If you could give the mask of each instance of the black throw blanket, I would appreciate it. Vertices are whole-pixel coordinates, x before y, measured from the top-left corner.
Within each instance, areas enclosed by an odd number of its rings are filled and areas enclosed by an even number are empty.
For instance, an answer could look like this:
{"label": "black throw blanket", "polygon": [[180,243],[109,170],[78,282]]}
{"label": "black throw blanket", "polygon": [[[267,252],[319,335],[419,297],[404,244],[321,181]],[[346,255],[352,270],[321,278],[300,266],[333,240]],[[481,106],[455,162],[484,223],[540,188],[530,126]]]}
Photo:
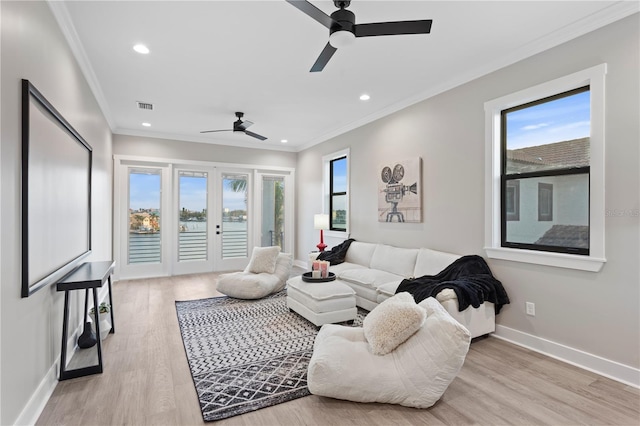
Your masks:
{"label": "black throw blanket", "polygon": [[396,294],[405,291],[411,293],[417,303],[429,297],[434,297],[442,290],[448,288],[453,289],[457,296],[459,311],[463,311],[470,305],[476,308],[485,301],[495,303],[495,314],[499,313],[503,305],[510,303],[508,296],[500,281],[493,276],[488,265],[482,257],[475,255],[467,255],[456,260],[436,275],[431,276],[427,275],[412,279],[404,279],[397,289]]}
{"label": "black throw blanket", "polygon": [[351,242],[356,241],[353,239],[348,239],[336,246],[335,246],[330,250],[321,252],[317,258],[319,260],[329,261],[331,265],[336,265],[344,262],[345,257]]}

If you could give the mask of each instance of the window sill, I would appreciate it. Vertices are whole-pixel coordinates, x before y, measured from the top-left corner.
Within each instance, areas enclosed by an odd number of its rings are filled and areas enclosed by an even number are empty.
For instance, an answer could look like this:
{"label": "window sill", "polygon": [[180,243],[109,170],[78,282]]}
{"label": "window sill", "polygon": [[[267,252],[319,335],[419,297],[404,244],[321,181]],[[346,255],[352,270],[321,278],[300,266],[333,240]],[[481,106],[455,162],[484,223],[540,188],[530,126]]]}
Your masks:
{"label": "window sill", "polygon": [[556,267],[593,272],[599,272],[607,259],[587,256],[583,256],[567,254],[517,249],[490,247],[485,247],[486,254],[490,258]]}
{"label": "window sill", "polygon": [[325,237],[338,238],[342,238],[346,239],[348,234],[347,231],[327,230],[324,231],[324,235]]}

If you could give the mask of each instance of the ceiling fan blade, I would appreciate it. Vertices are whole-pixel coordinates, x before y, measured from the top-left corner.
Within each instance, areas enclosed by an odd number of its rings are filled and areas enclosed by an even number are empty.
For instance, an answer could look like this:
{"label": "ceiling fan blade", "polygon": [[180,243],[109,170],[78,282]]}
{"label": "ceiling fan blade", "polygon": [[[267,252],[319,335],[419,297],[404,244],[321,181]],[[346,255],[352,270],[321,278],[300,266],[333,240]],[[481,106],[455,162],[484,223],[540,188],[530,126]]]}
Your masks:
{"label": "ceiling fan blade", "polygon": [[337,49],[333,47],[330,43],[327,43],[325,47],[312,67],[310,72],[318,72],[322,71]]}
{"label": "ceiling fan blade", "polygon": [[223,130],[214,130],[202,131],[199,133],[206,133],[219,132],[223,132],[234,131],[231,129],[225,129]]}
{"label": "ceiling fan blade", "polygon": [[332,24],[339,24],[335,20],[328,15],[323,12],[315,6],[307,1],[303,0],[285,0],[289,3],[304,13],[320,23],[326,27],[330,29]]}
{"label": "ceiling fan blade", "polygon": [[354,32],[356,37],[363,37],[408,34],[427,34],[431,32],[432,20],[416,20],[414,21],[406,21],[388,22],[376,23],[358,24],[354,25]]}
{"label": "ceiling fan blade", "polygon": [[257,134],[250,131],[245,130],[244,133],[249,136],[256,138],[262,141],[266,140],[268,138]]}
{"label": "ceiling fan blade", "polygon": [[249,127],[254,124],[253,122],[246,120],[237,125],[235,130],[238,131],[244,131]]}

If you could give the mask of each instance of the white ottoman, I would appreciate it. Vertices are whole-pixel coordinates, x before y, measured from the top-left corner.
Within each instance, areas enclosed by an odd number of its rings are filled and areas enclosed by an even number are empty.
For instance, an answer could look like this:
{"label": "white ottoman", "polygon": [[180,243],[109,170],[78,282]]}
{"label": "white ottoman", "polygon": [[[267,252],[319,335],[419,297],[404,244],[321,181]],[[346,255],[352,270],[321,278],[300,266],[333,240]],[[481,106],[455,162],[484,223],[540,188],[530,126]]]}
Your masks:
{"label": "white ottoman", "polygon": [[289,279],[287,283],[287,307],[299,314],[317,326],[325,324],[354,320],[357,316],[355,292],[350,286],[338,280],[328,282],[312,283],[303,281],[301,277],[297,276]]}

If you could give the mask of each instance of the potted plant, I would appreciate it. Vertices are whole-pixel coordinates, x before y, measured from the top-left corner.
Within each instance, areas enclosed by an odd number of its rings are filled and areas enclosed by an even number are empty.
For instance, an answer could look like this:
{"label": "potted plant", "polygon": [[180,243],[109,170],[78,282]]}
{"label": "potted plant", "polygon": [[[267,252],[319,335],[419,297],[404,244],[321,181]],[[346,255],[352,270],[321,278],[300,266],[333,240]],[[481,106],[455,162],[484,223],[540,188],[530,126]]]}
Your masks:
{"label": "potted plant", "polygon": [[[111,308],[109,304],[103,301],[98,307],[98,319],[100,326],[100,339],[103,340],[107,337],[111,329],[110,316],[110,312]],[[95,320],[95,307],[92,307],[89,312],[93,325]],[[95,325],[92,326],[95,333]]]}

